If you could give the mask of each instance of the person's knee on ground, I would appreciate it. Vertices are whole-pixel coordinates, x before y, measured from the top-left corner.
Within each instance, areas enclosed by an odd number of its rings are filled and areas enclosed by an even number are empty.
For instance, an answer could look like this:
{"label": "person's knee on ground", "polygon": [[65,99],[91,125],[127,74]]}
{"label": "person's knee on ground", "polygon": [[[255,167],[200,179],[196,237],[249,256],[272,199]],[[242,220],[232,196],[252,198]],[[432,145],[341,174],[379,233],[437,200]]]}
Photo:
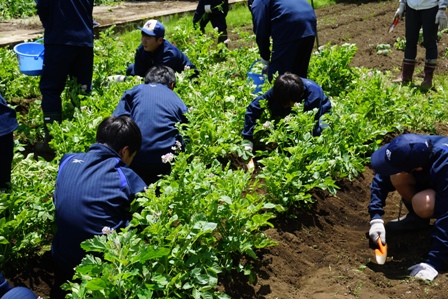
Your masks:
{"label": "person's knee on ground", "polygon": [[415,194],[413,198],[412,199],[412,206],[416,215],[420,217],[421,218],[428,219],[432,217],[434,213],[435,199],[436,194],[434,190],[432,189],[426,189]]}

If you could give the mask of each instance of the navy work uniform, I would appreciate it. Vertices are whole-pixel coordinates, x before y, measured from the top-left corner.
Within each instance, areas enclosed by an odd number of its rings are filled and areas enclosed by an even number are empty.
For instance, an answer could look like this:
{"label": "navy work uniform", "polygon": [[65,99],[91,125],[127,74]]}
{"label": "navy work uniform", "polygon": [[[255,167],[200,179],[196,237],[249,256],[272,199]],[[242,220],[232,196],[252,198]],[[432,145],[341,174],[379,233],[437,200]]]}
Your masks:
{"label": "navy work uniform", "polygon": [[[261,58],[266,61],[270,61],[268,68],[268,78],[271,82],[274,73],[278,72],[280,75],[286,72],[294,73],[303,78],[307,78],[308,67],[312,51],[317,30],[316,27],[316,17],[313,9],[309,3],[305,0],[254,0],[251,6],[251,10],[253,19],[253,29],[256,36],[256,40]],[[272,37],[273,44],[272,49],[272,58],[270,48],[270,37]]]}
{"label": "navy work uniform", "polygon": [[82,86],[85,91],[90,91],[93,71],[93,46],[94,42],[93,25],[93,19],[92,14],[93,10],[94,0],[36,0],[36,4],[37,12],[44,28],[44,49],[43,68],[40,83],[40,88],[42,95],[42,107],[45,123],[51,123],[54,121],[61,121],[62,115],[62,111],[61,94],[65,87],[67,76],[76,79],[78,84]]}
{"label": "navy work uniform", "polygon": [[198,5],[194,14],[193,19],[193,25],[196,26],[199,22],[200,30],[204,33],[206,26],[210,21],[213,28],[217,28],[218,32],[221,34],[217,41],[222,42],[227,39],[227,30],[226,17],[229,11],[229,7],[228,0],[199,0]]}
{"label": "navy work uniform", "polygon": [[[180,135],[176,125],[180,123],[186,123],[187,119],[184,115],[187,111],[187,107],[177,94],[165,85],[161,84],[148,83],[139,85],[125,92],[118,104],[113,114],[115,116],[123,115],[128,115],[136,122],[142,133],[142,145],[130,166],[140,176],[144,179],[147,184],[155,182],[160,174],[169,174],[171,170],[170,163],[163,163],[161,156],[170,153],[174,154],[178,150],[183,150],[183,140]],[[182,145],[180,149],[176,144],[176,141]],[[176,147],[175,151],[171,148]]]}
{"label": "navy work uniform", "polygon": [[13,135],[13,131],[17,129],[18,127],[15,110],[9,107],[5,99],[0,95],[0,159],[0,189],[7,188],[11,178],[11,165],[13,158],[13,150],[14,146]]}
{"label": "navy work uniform", "polygon": [[[448,188],[448,138],[443,136],[420,135],[432,142],[433,146],[432,152],[429,158],[429,167],[424,167],[422,171],[411,171],[415,179],[417,190],[433,189],[436,194],[433,218],[437,218],[432,234],[431,248],[425,262],[431,265],[438,271],[444,266],[446,266],[448,261]],[[389,192],[395,191],[389,176],[376,174],[373,179],[370,187],[371,191],[371,200],[368,209],[371,219],[380,219],[384,213],[383,207],[386,205],[386,199]]]}
{"label": "navy work uniform", "polygon": [[153,52],[149,52],[144,50],[143,45],[141,45],[137,48],[135,56],[135,63],[130,65],[127,70],[126,76],[133,76],[137,75],[143,77],[145,77],[149,69],[154,66],[160,65],[164,65],[172,68],[175,72],[180,73],[184,71],[185,67],[195,70],[195,76],[199,73],[196,67],[183,52],[169,42],[164,40],[162,44]]}
{"label": "navy work uniform", "polygon": [[[260,100],[266,100],[272,117],[277,118],[282,118],[291,113],[292,109],[291,107],[284,107],[277,103],[273,100],[274,96],[273,87],[264,94],[254,99],[249,105],[246,110],[244,126],[242,133],[244,139],[252,141],[253,139],[253,134],[257,119],[259,119],[263,111],[260,105]],[[302,78],[304,88],[304,92],[302,98],[304,102],[304,112],[317,108],[318,110],[315,116],[315,120],[317,120],[316,125],[313,131],[314,136],[320,135],[321,132],[326,125],[321,123],[319,119],[323,114],[328,113],[331,109],[331,103],[327,96],[324,93],[321,87],[311,80]]]}
{"label": "navy work uniform", "polygon": [[143,191],[146,185],[140,177],[126,165],[115,151],[103,144],[92,144],[87,153],[65,154],[61,160],[57,177],[54,195],[55,219],[57,230],[53,240],[52,253],[55,264],[55,287],[72,278],[74,267],[80,263],[85,254],[84,250],[80,246],[81,242],[97,235],[101,235],[104,227],[108,227],[115,230],[125,227],[131,218],[129,211],[130,204],[136,193]]}

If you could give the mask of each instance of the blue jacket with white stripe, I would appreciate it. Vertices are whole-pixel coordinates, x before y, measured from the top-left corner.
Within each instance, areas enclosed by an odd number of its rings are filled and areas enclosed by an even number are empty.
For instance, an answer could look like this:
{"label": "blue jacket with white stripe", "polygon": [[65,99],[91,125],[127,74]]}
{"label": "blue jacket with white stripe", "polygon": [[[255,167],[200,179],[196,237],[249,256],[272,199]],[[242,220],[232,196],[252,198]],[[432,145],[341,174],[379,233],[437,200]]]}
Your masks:
{"label": "blue jacket with white stripe", "polygon": [[[412,173],[416,180],[418,189],[433,189],[436,193],[434,212],[433,218],[437,218],[432,234],[431,248],[426,263],[432,265],[436,270],[440,270],[444,264],[448,263],[448,137],[433,135],[435,136],[426,135],[425,137],[433,143],[433,150],[429,160],[428,166],[421,171],[413,171]],[[371,219],[379,219],[385,213],[383,208],[386,204],[386,199],[389,192],[396,191],[391,182],[390,177],[376,174],[373,179],[370,187],[371,191],[371,200],[368,209]]]}
{"label": "blue jacket with white stripe", "polygon": [[57,227],[57,232],[54,237],[52,247],[52,253],[60,260],[65,262],[65,266],[69,269],[79,264],[85,253],[80,246],[81,242],[96,235],[101,235],[103,227],[108,227],[118,230],[126,226],[131,217],[129,210],[130,204],[136,193],[143,191],[146,186],[142,179],[124,163],[115,151],[102,144],[93,144],[86,153],[65,154],[61,160],[54,190],[55,220]]}

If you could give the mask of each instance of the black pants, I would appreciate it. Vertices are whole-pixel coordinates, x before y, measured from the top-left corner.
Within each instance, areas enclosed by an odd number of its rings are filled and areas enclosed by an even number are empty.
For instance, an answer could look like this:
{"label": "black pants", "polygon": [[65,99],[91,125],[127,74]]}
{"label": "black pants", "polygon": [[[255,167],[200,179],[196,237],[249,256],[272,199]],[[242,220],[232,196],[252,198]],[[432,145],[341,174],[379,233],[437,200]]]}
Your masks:
{"label": "black pants", "polygon": [[11,180],[11,175],[13,155],[14,142],[13,139],[13,132],[0,137],[0,145],[1,143],[0,150],[0,188],[7,188]]}
{"label": "black pants", "polygon": [[269,65],[268,74],[268,78],[271,83],[273,76],[276,71],[280,75],[286,72],[293,73],[303,78],[307,78],[308,67],[312,52],[315,40],[315,36],[311,36],[302,38],[286,44],[277,45],[274,40],[271,62]]}
{"label": "black pants", "polygon": [[405,26],[406,30],[405,34],[406,38],[405,59],[414,60],[417,54],[417,49],[420,29],[423,28],[423,44],[426,50],[426,60],[430,60],[437,59],[438,55],[437,48],[437,40],[438,24],[435,24],[435,18],[438,11],[438,6],[429,9],[421,10],[414,10],[407,5],[406,10],[406,17]]}

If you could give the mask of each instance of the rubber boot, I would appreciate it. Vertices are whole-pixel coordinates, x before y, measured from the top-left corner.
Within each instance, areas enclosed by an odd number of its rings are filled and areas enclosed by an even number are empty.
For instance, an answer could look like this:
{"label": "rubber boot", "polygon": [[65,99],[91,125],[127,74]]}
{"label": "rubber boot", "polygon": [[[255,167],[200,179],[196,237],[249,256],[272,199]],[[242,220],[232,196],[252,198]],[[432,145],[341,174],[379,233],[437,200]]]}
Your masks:
{"label": "rubber boot", "polygon": [[419,230],[428,228],[429,226],[430,219],[424,219],[417,216],[413,209],[411,204],[405,203],[403,200],[403,204],[404,204],[408,210],[408,214],[396,219],[391,220],[390,222],[386,223],[385,227],[387,231],[394,232],[399,232]]}
{"label": "rubber boot", "polygon": [[433,59],[435,60],[429,60],[425,63],[424,72],[424,79],[422,83],[421,84],[421,88],[425,90],[428,90],[432,88],[433,84],[432,82],[435,69],[436,69],[437,61],[437,60]]}
{"label": "rubber boot", "polygon": [[37,143],[35,147],[35,151],[39,154],[45,154],[54,155],[54,151],[49,145],[50,140],[51,142],[52,137],[50,133],[49,132],[48,125],[54,122],[55,121],[59,123],[61,122],[61,115],[59,114],[44,114],[44,141],[40,143]]}
{"label": "rubber boot", "polygon": [[403,61],[402,68],[402,72],[401,76],[394,80],[393,81],[393,82],[405,84],[408,84],[412,82],[412,79],[416,63],[416,60],[404,59]]}

